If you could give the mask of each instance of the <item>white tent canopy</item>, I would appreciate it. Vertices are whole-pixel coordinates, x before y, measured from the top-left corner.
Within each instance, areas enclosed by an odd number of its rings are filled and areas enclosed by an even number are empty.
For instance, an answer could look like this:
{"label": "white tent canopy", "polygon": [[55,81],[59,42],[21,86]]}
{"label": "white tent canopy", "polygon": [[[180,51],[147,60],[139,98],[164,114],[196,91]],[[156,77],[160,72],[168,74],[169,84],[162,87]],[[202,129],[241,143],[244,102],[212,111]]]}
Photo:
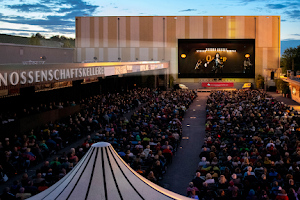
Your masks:
{"label": "white tent canopy", "polygon": [[124,200],[157,199],[161,200],[178,199],[191,199],[169,191],[155,184],[138,174],[123,161],[109,143],[103,142],[98,142],[100,143],[93,144],[89,150],[76,166],[62,179],[48,189],[28,199],[31,200],[67,200],[80,199],[93,200],[97,199],[104,200]]}

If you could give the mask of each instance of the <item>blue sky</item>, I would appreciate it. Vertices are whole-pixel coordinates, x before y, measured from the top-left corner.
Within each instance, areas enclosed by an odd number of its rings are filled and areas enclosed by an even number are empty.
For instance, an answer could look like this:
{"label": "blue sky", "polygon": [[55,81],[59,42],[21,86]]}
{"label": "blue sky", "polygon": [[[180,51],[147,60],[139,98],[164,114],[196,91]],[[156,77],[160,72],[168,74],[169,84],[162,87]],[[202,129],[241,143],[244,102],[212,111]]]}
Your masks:
{"label": "blue sky", "polygon": [[55,35],[64,35],[68,37],[75,37],[75,16],[148,16],[159,15],[166,16],[170,15],[174,16],[203,15],[201,16],[252,15],[281,15],[281,40],[290,46],[295,46],[300,45],[300,0],[286,0],[282,1],[270,0],[216,0],[212,1],[202,0],[155,0],[147,1],[141,0],[137,1],[117,0],[98,1],[94,0],[4,0],[0,0],[0,33],[26,36],[30,36],[33,33],[39,32],[47,37]]}

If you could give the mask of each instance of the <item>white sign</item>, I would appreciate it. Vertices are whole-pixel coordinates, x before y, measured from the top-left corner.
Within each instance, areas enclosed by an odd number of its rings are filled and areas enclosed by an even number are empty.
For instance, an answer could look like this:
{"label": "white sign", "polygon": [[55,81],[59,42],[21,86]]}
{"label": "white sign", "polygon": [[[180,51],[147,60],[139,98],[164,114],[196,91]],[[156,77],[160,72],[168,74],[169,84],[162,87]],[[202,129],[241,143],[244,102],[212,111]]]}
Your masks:
{"label": "white sign", "polygon": [[34,61],[28,60],[30,61],[24,61],[22,62],[24,66],[25,65],[34,65],[43,64],[46,62],[44,61]]}
{"label": "white sign", "polygon": [[195,51],[199,53],[204,52],[211,51],[226,52],[236,52],[236,50],[229,50],[226,48],[207,48],[204,50],[197,50]]}
{"label": "white sign", "polygon": [[92,76],[103,75],[104,73],[104,67],[88,67],[84,68],[75,68],[47,70],[25,71],[18,72],[4,73],[0,73],[0,86],[15,85],[20,84],[45,82],[50,81],[63,81],[67,79],[80,78],[88,77]]}

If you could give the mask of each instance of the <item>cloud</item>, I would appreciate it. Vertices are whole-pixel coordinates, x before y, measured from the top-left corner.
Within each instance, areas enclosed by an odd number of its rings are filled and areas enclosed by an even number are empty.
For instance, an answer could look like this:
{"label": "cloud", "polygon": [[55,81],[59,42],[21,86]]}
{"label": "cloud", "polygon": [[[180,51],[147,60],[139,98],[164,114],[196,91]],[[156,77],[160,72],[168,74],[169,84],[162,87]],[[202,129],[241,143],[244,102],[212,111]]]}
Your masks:
{"label": "cloud", "polygon": [[[42,0],[41,3],[31,4],[21,4],[7,5],[4,7],[21,12],[28,12],[26,13],[36,12],[40,13],[51,12],[53,13],[53,15],[45,17],[45,20],[50,20],[50,21],[57,18],[58,22],[64,20],[72,20],[74,21],[76,16],[92,15],[99,6],[97,5],[92,5],[87,2],[83,0]],[[62,5],[65,7],[58,8]],[[60,9],[56,10],[56,8]]]}
{"label": "cloud", "polygon": [[17,10],[19,12],[52,12],[51,8],[47,6],[39,4],[39,3],[35,4],[20,4],[10,5],[6,5],[5,7],[10,9]]}
{"label": "cloud", "polygon": [[290,11],[285,11],[284,13],[288,15],[291,19],[300,19],[300,10],[292,10]]}
{"label": "cloud", "polygon": [[188,9],[184,10],[180,10],[179,12],[186,12],[197,11],[197,9]]}
{"label": "cloud", "polygon": [[284,22],[288,20],[281,19],[281,22]]}
{"label": "cloud", "polygon": [[300,34],[292,34],[290,35],[296,36],[300,36]]}
{"label": "cloud", "polygon": [[249,3],[255,2],[258,1],[262,1],[260,0],[240,0],[240,1],[242,4],[247,5]]}
{"label": "cloud", "polygon": [[65,17],[64,15],[63,18],[64,19],[72,19],[74,20],[76,16],[92,15],[99,6],[97,5],[92,5],[84,1],[80,0],[60,0],[61,3],[67,5],[71,7],[67,8],[61,8],[56,12],[61,13],[66,13]]}
{"label": "cloud", "polygon": [[270,9],[280,9],[285,8],[288,6],[284,4],[267,4],[266,7]]}
{"label": "cloud", "polygon": [[64,12],[74,12],[72,11],[79,12],[77,11],[88,12],[90,14],[94,12],[99,6],[97,5],[92,5],[84,1],[80,0],[60,0],[60,3],[63,4],[70,6],[69,8],[62,8],[58,11],[59,13]]}
{"label": "cloud", "polygon": [[58,32],[62,34],[74,34],[75,32],[75,26],[72,27],[58,26],[53,27],[55,26],[48,26],[47,28],[51,30],[51,32]]}
{"label": "cloud", "polygon": [[19,33],[13,32],[7,32],[4,34],[11,35],[24,36],[28,36],[26,37],[31,36],[31,33],[27,32],[17,32]]}
{"label": "cloud", "polygon": [[259,7],[254,8],[256,9],[251,9],[256,11],[258,12],[260,12],[264,11],[263,8]]}
{"label": "cloud", "polygon": [[[10,15],[6,16],[0,13],[0,21],[15,24],[31,25],[35,25],[39,26],[48,31],[44,31],[44,33],[51,33],[58,32],[61,34],[75,34],[75,17],[78,16],[91,15],[101,6],[91,4],[84,0],[41,0],[40,3],[32,4],[21,3],[17,4],[10,5],[6,5],[5,8],[17,11],[18,12],[35,13],[39,13],[44,14],[42,18],[34,18],[26,17],[21,15],[15,16]],[[1,30],[18,31],[13,29],[8,29],[1,27],[0,31]],[[32,32],[41,32],[43,31],[21,30],[19,32],[23,31]]]}
{"label": "cloud", "polygon": [[43,30],[39,30],[25,29],[16,29],[4,28],[0,28],[0,30],[10,31],[23,32],[40,32],[40,33],[44,32],[48,32],[49,31]]}
{"label": "cloud", "polygon": [[18,16],[10,16],[8,17],[3,17],[2,16],[1,21],[18,24],[38,25],[42,26],[53,25],[73,25],[74,27],[74,22],[70,21],[62,20],[58,17],[60,16],[48,16],[44,19],[35,19]]}

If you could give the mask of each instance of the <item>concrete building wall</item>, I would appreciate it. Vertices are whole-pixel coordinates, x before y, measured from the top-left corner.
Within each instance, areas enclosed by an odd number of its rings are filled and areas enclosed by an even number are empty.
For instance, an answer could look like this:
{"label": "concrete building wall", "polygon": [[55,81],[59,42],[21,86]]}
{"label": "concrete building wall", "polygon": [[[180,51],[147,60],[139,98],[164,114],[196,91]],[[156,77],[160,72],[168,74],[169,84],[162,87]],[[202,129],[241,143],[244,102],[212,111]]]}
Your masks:
{"label": "concrete building wall", "polygon": [[38,46],[24,45],[12,44],[0,43],[0,64],[4,64],[17,63],[22,64],[23,61],[39,61],[43,60],[39,57],[45,56],[46,58],[45,63],[70,63],[74,62],[74,49],[66,48],[60,48],[46,47]]}
{"label": "concrete building wall", "polygon": [[[170,61],[170,74],[173,75],[177,82],[196,83],[203,79],[198,78],[184,79],[178,79],[178,39],[255,39],[255,72],[256,76],[260,74],[264,76],[270,76],[270,70],[279,68],[280,50],[280,17],[278,16],[191,16],[134,16],[120,17],[115,16],[111,17],[76,17],[76,54],[75,62],[81,62],[95,56],[102,61],[118,61],[118,57],[123,61],[148,60],[161,60]],[[239,79],[242,83],[246,79]]]}

